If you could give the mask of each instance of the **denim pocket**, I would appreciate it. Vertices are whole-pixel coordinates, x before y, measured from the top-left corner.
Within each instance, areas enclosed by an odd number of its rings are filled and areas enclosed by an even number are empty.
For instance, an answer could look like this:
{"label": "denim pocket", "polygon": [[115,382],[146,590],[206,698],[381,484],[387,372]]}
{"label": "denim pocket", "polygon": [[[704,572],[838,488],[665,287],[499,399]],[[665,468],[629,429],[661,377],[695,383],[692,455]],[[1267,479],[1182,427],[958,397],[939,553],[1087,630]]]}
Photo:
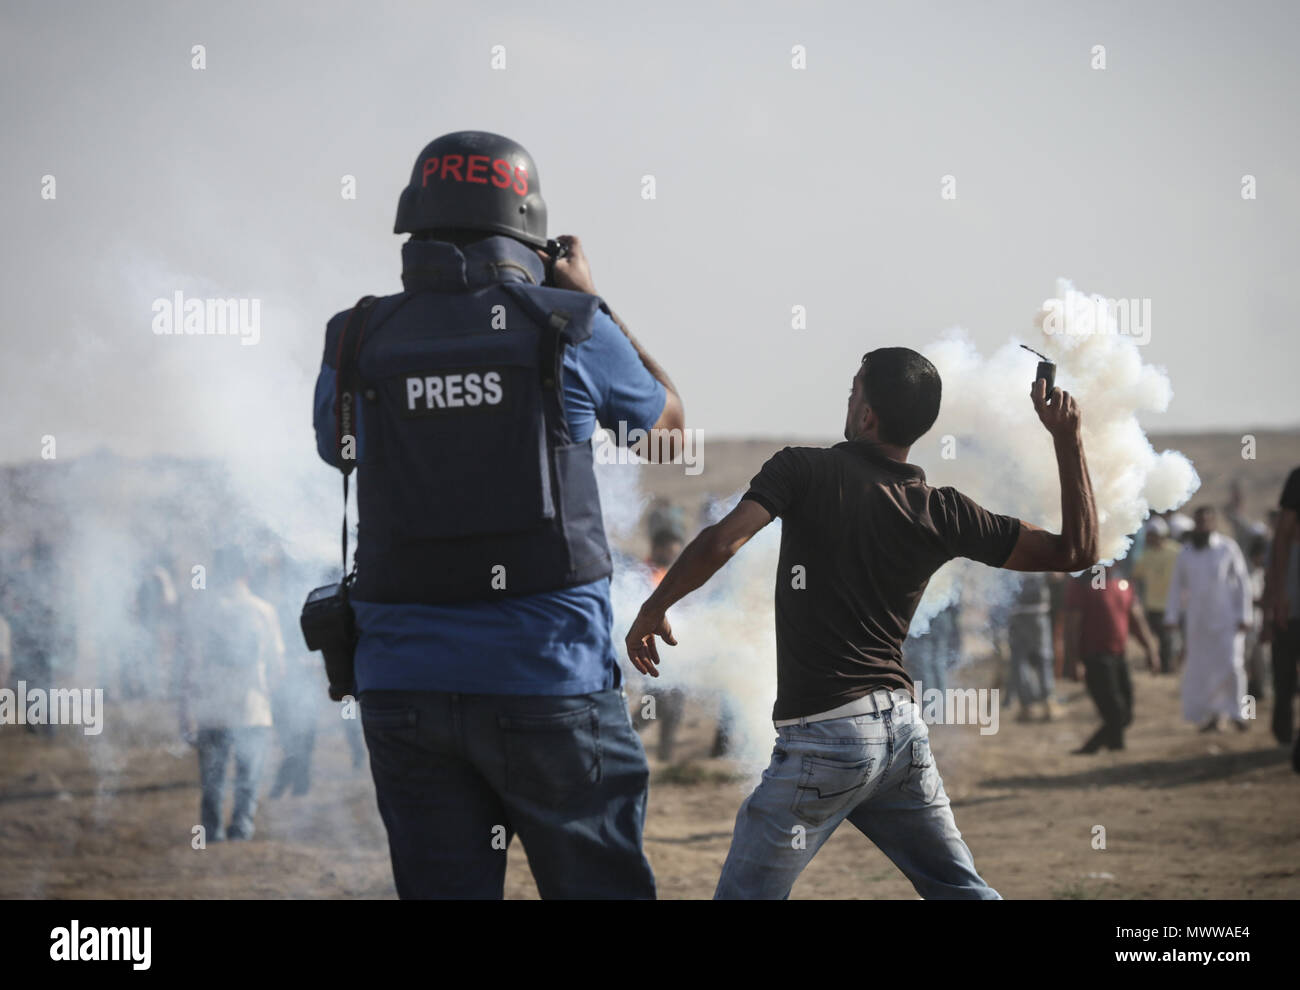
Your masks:
{"label": "denim pocket", "polygon": [[940,778],[931,753],[929,736],[913,740],[911,747],[911,761],[903,787],[906,792],[928,804],[934,800],[939,787]]}
{"label": "denim pocket", "polygon": [[413,768],[422,766],[423,754],[418,741],[418,711],[411,707],[377,707],[370,705],[363,699],[360,706],[363,733],[370,758],[371,766],[377,782],[382,779],[386,782],[409,781]]}
{"label": "denim pocket", "polygon": [[819,825],[856,803],[856,798],[868,782],[876,758],[870,757],[856,761],[841,761],[804,755],[802,762],[802,771],[797,787],[792,809],[796,816],[811,825]]}
{"label": "denim pocket", "polygon": [[382,731],[409,728],[415,728],[418,724],[418,712],[413,708],[408,707],[390,708],[377,708],[368,706],[363,700],[361,707],[363,728],[375,731]]}
{"label": "denim pocket", "polygon": [[571,800],[579,791],[600,781],[602,768],[597,705],[593,704],[578,710],[544,714],[513,714],[500,716],[498,724],[503,733],[506,765],[506,792],[553,808],[559,807]]}

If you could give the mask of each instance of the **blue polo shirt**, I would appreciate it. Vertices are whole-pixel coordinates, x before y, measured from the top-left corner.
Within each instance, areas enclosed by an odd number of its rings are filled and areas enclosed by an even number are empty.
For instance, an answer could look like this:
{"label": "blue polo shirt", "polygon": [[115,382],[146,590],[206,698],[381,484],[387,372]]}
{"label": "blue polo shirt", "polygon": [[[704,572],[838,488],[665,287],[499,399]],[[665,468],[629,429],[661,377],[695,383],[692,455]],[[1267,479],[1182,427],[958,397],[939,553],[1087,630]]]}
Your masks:
{"label": "blue polo shirt", "polygon": [[[354,603],[360,635],[356,658],[357,690],[415,690],[492,694],[573,695],[608,689],[618,684],[617,659],[613,644],[609,578],[553,592],[453,605]],[[565,415],[574,441],[590,441],[598,424],[627,423],[628,430],[649,430],[663,413],[666,389],[646,370],[626,336],[607,314],[597,312],[589,339],[566,350],[563,366]],[[498,270],[475,262],[510,262],[527,270],[536,284],[544,277],[542,262],[532,250],[511,238],[495,236],[462,248],[469,270]],[[318,451],[327,462],[336,465],[334,408],[335,370],[324,363],[315,388],[314,419]],[[404,268],[419,267],[422,253],[448,250],[445,243],[410,241],[403,248]],[[357,460],[364,460],[365,448],[358,444]]]}

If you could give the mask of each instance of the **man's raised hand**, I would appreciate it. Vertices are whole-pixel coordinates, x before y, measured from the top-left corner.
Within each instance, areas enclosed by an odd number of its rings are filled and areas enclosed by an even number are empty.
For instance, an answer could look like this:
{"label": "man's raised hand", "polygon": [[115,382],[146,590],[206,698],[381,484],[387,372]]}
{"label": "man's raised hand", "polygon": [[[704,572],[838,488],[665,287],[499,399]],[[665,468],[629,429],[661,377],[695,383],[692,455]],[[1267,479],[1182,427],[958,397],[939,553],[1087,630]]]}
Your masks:
{"label": "man's raised hand", "polygon": [[1054,438],[1067,438],[1077,434],[1080,426],[1081,414],[1076,400],[1067,392],[1057,387],[1053,389],[1050,398],[1050,405],[1045,394],[1046,380],[1039,378],[1031,386],[1031,397],[1036,412],[1043,425]]}

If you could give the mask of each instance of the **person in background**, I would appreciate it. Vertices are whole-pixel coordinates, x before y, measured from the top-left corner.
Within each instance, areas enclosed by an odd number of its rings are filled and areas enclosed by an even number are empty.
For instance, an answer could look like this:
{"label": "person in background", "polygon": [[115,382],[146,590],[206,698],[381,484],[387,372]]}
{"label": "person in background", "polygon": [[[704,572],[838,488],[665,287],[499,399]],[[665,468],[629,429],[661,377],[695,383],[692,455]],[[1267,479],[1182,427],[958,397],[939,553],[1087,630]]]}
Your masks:
{"label": "person in background", "polygon": [[1063,680],[1077,680],[1077,676],[1066,661],[1065,632],[1065,609],[1064,605],[1065,593],[1069,578],[1068,574],[1056,572],[1049,572],[1045,575],[1047,581],[1053,657],[1053,669],[1057,684]]}
{"label": "person in background", "polygon": [[1125,654],[1128,637],[1133,634],[1142,645],[1148,665],[1155,668],[1155,645],[1131,583],[1111,566],[1098,576],[1084,574],[1070,583],[1066,591],[1067,639],[1071,652],[1083,662],[1086,686],[1103,720],[1102,725],[1074,754],[1094,754],[1103,747],[1112,750],[1125,749],[1124,731],[1132,722],[1134,710],[1131,679]]}
{"label": "person in background", "polygon": [[1141,559],[1145,551],[1146,544],[1147,528],[1143,525],[1136,532],[1129,534],[1130,542],[1128,553],[1122,558],[1116,561],[1114,565],[1121,577],[1132,580],[1134,569]]}
{"label": "person in background", "polygon": [[1011,671],[1010,682],[1019,702],[1018,721],[1031,721],[1034,717],[1034,709],[1039,707],[1041,720],[1049,721],[1057,714],[1052,701],[1054,656],[1052,648],[1049,591],[1046,575],[1026,572],[1015,601],[1010,607],[1007,626]]}
{"label": "person in background", "polygon": [[651,532],[650,553],[644,562],[650,573],[652,587],[657,585],[681,551],[683,546],[683,538],[679,530],[673,529],[658,529]]}
{"label": "person in background", "polygon": [[[193,598],[181,653],[182,667],[179,719],[182,737],[197,746],[201,789],[200,820],[207,841],[244,840],[253,837],[259,785],[272,730],[271,685],[283,675],[284,645],[274,607],[254,595],[248,585],[248,568],[243,554],[237,547],[223,547],[215,552],[207,586]],[[226,772],[233,753],[235,768],[234,802],[228,830],[221,828]]]}
{"label": "person in background", "polygon": [[1194,512],[1195,527],[1179,556],[1172,575],[1164,620],[1166,626],[1175,626],[1184,619],[1186,658],[1182,687],[1184,718],[1200,725],[1203,731],[1217,731],[1221,719],[1227,717],[1242,731],[1248,726],[1241,716],[1241,704],[1245,692],[1244,635],[1249,628],[1253,609],[1250,581],[1244,557],[1235,542],[1217,531],[1217,512],[1212,506],[1202,506]]}
{"label": "person in background", "polygon": [[[52,548],[43,538],[37,537],[28,549],[21,553],[13,567],[6,569],[3,591],[3,610],[10,625],[12,677],[17,681],[25,681],[29,690],[35,688],[49,690],[52,686],[55,655],[59,647],[59,625],[54,606],[56,598],[56,573]],[[48,722],[27,722],[25,728],[30,733],[48,738],[53,736],[54,726]]]}
{"label": "person in background", "polygon": [[[1181,512],[1170,510],[1164,514],[1170,533],[1170,538],[1178,543],[1180,549],[1187,543],[1194,526],[1191,516]],[[1179,672],[1183,669],[1186,658],[1186,623],[1184,618],[1173,632],[1175,649],[1172,669]],[[1162,617],[1161,628],[1164,625]]]}
{"label": "person in background", "polygon": [[1257,701],[1262,700],[1267,674],[1267,644],[1263,635],[1264,624],[1264,607],[1269,549],[1269,538],[1261,525],[1253,531],[1246,554],[1253,606],[1250,628],[1247,632],[1244,647],[1244,658],[1246,674],[1246,693]]}
{"label": "person in background", "polygon": [[176,612],[179,600],[175,585],[165,564],[160,560],[146,567],[137,585],[132,608],[133,635],[128,642],[120,663],[120,686],[124,699],[170,697],[174,681],[174,656]]}
{"label": "person in background", "polygon": [[1156,633],[1158,644],[1158,664],[1152,669],[1155,674],[1166,674],[1174,672],[1177,657],[1176,630],[1167,628],[1163,620],[1174,567],[1182,548],[1181,544],[1170,538],[1169,526],[1161,516],[1152,516],[1145,528],[1146,537],[1144,549],[1132,572],[1149,627]]}
{"label": "person in background", "polygon": [[[306,651],[301,635],[296,635],[303,587],[308,585],[310,572],[294,563],[282,547],[276,546],[264,565],[261,588],[266,599],[275,608],[281,629],[292,631],[285,653],[284,675],[272,689],[272,702],[274,729],[282,754],[270,792],[271,799],[279,798],[291,789],[293,796],[303,796],[309,792],[318,725],[324,710],[329,705],[326,685],[327,679],[322,676],[320,657]],[[328,584],[332,577],[326,577],[315,584]]]}
{"label": "person in background", "polygon": [[[1274,698],[1272,730],[1280,745],[1291,746],[1294,733],[1294,711],[1297,680],[1297,667],[1300,663],[1300,526],[1297,521],[1300,510],[1300,466],[1289,473],[1278,506],[1264,600],[1266,631],[1272,642],[1272,663]],[[1293,768],[1300,774],[1300,738],[1296,739],[1292,756]]]}
{"label": "person in background", "polygon": [[961,653],[961,638],[959,624],[960,609],[957,601],[952,601],[931,618],[928,629],[925,633],[913,634],[910,630],[903,646],[903,666],[914,682],[920,682],[923,693],[933,687],[943,693],[947,687],[947,669],[959,661]]}
{"label": "person in background", "polygon": [[1229,486],[1229,496],[1223,507],[1223,514],[1230,528],[1230,535],[1244,552],[1248,549],[1256,533],[1254,525],[1245,513],[1245,501],[1242,483],[1239,479],[1234,479]]}

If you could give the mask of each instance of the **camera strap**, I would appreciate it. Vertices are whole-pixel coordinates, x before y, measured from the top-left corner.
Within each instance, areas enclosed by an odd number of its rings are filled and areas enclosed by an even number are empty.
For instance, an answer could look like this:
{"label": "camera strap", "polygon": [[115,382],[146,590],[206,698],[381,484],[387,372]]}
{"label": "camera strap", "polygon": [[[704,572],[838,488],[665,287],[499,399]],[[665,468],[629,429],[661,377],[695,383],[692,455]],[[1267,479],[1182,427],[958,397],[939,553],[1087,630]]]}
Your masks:
{"label": "camera strap", "polygon": [[350,473],[354,470],[357,443],[356,426],[356,393],[358,381],[358,360],[370,311],[377,298],[372,294],[361,298],[349,314],[339,338],[336,354],[336,440],[343,486],[343,516],[341,530],[342,567],[345,581],[350,577],[347,558],[348,541],[347,522],[347,509]]}

